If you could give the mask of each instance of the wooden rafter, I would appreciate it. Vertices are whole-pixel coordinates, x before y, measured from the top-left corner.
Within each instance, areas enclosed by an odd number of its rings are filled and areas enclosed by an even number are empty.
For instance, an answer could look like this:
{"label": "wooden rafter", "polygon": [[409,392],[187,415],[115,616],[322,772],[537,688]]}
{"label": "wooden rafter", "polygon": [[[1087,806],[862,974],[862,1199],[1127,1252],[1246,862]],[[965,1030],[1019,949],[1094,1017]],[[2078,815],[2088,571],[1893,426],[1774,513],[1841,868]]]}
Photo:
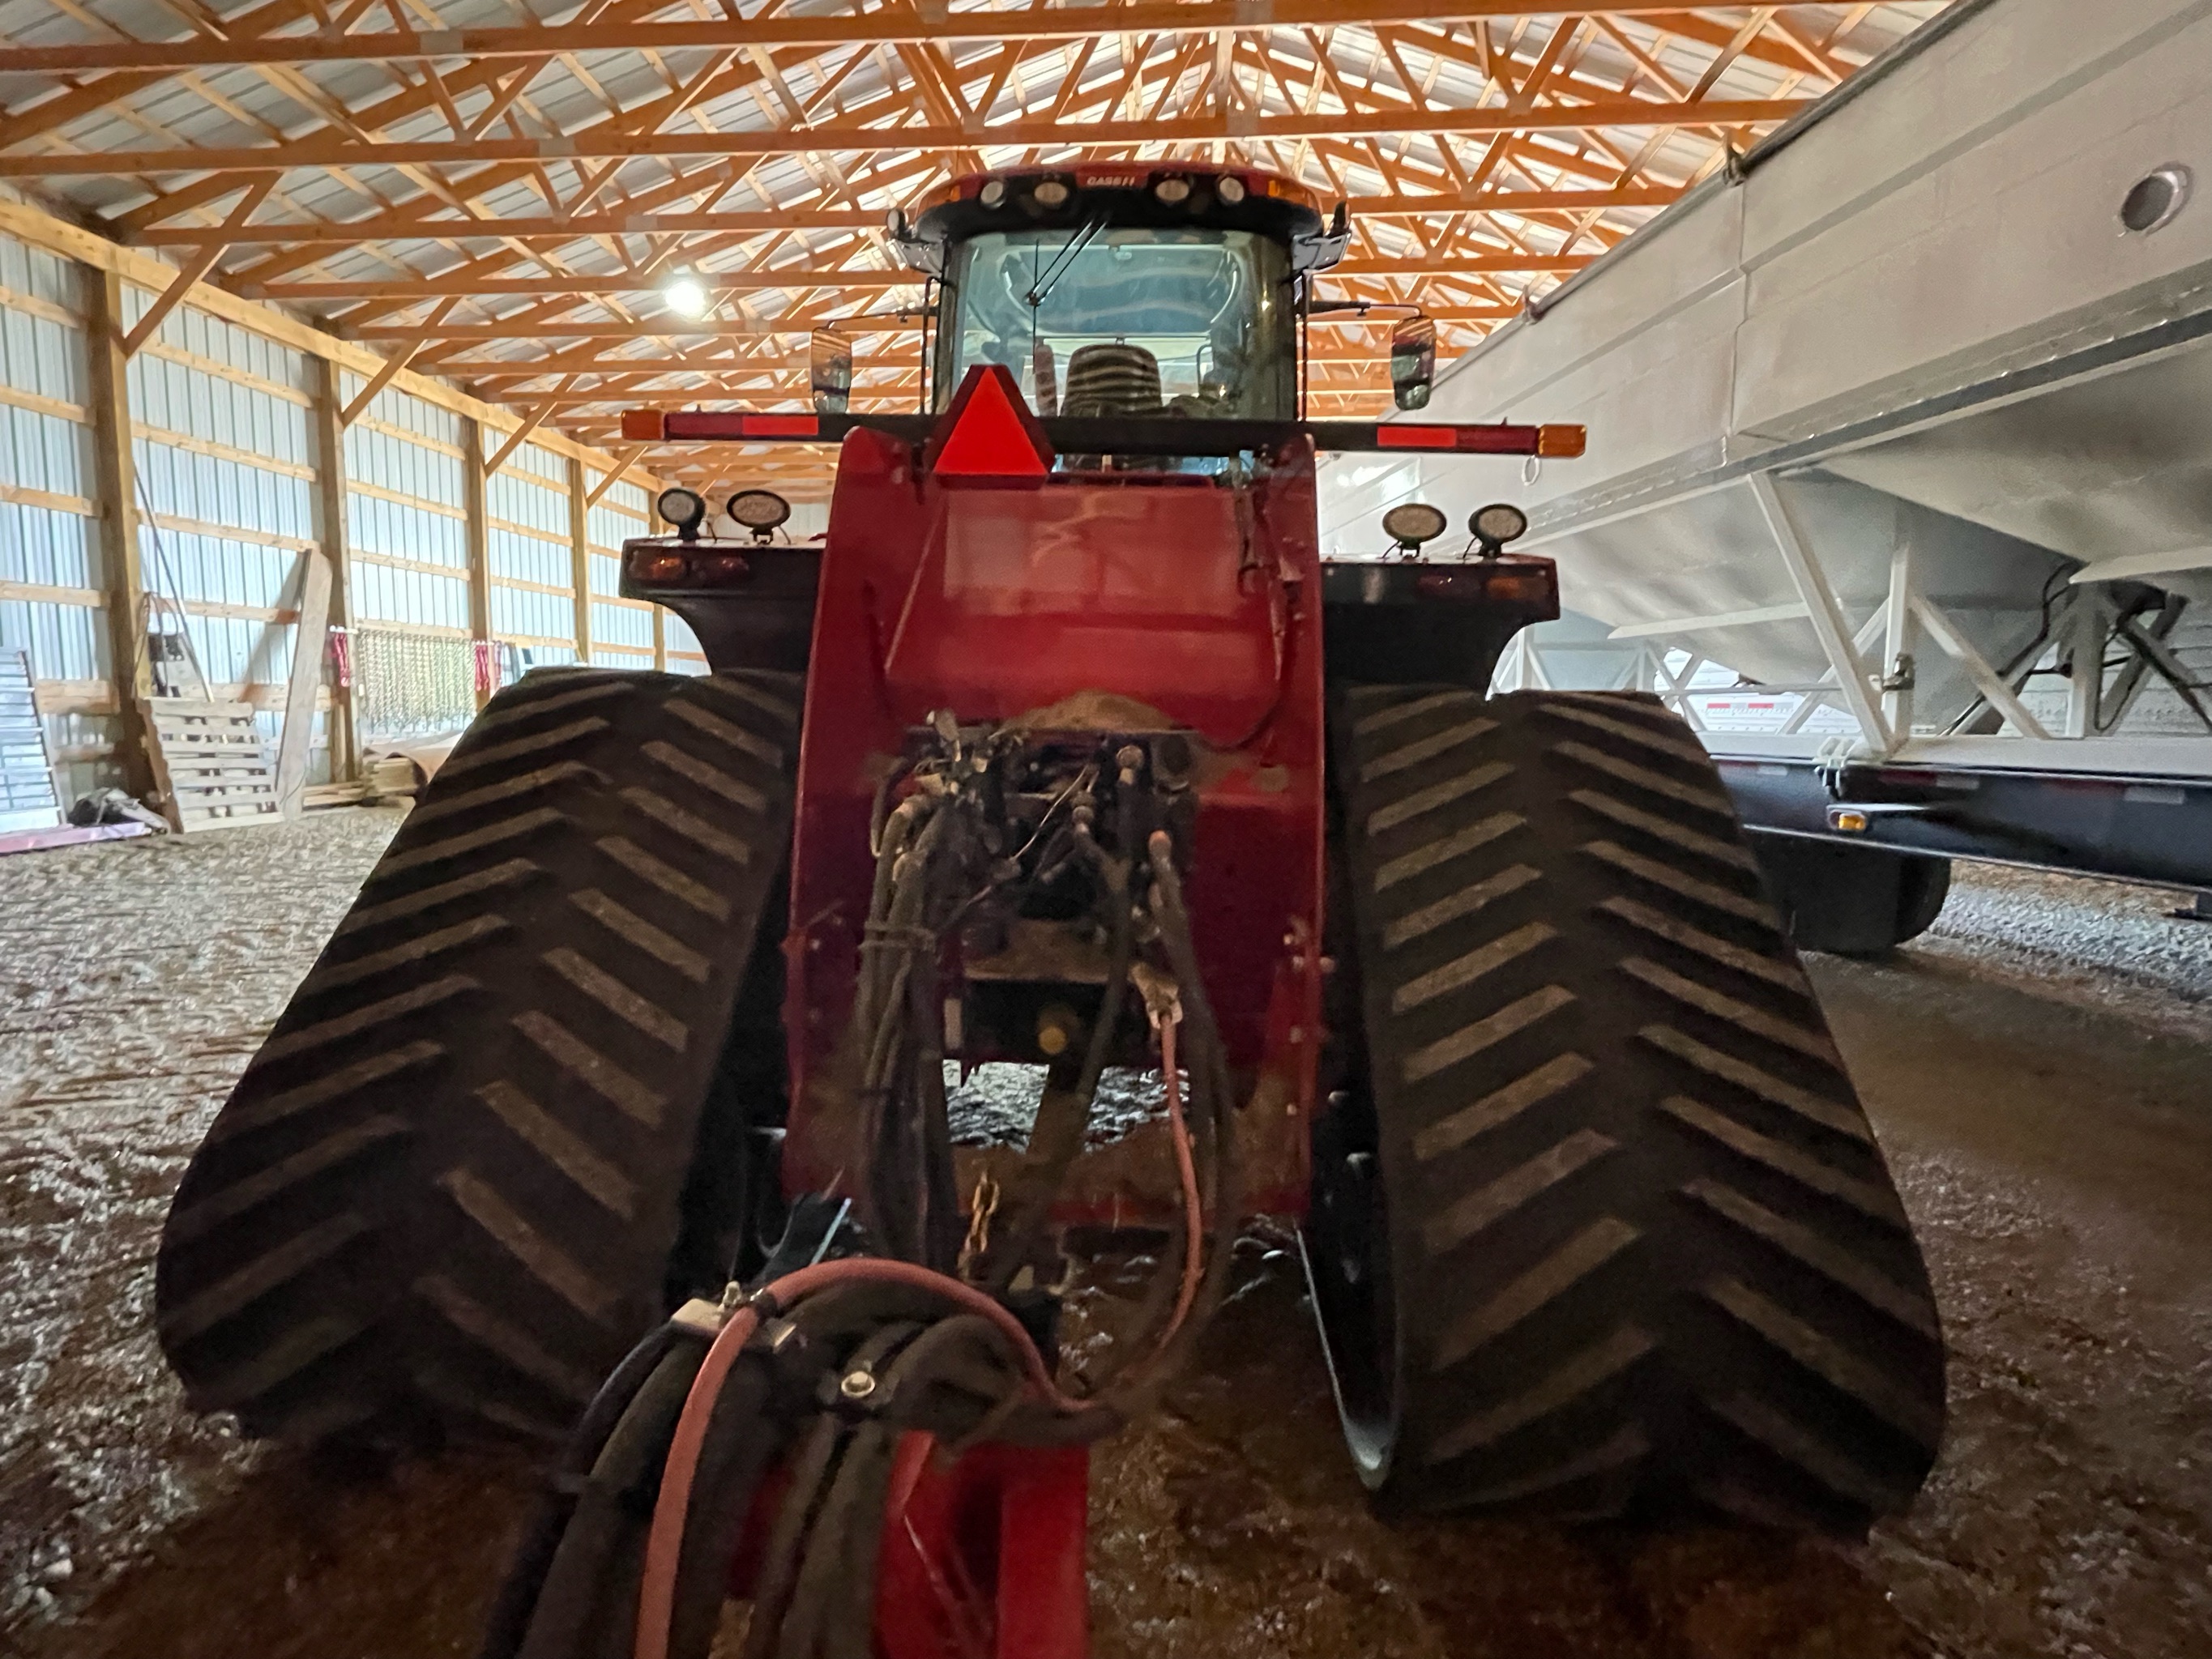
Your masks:
{"label": "wooden rafter", "polygon": [[[975,167],[1092,157],[1237,159],[1291,173],[1352,210],[1355,242],[1324,291],[1380,304],[1418,300],[1460,350],[1855,70],[1923,15],[1881,0],[1711,7],[1633,0],[1536,7],[1500,0],[994,0],[952,9],[938,0],[883,0],[807,15],[728,0],[592,0],[561,24],[448,29],[434,0],[156,0],[183,27],[175,40],[136,40],[75,0],[52,0],[84,33],[70,45],[0,44],[0,76],[32,91],[0,112],[0,174],[70,198],[115,239],[174,252],[179,270],[125,343],[139,344],[198,283],[304,307],[386,355],[346,419],[404,368],[459,379],[526,424],[606,438],[611,409],[624,398],[790,398],[804,392],[789,340],[834,319],[860,343],[855,399],[910,404],[919,375],[909,318],[920,283],[881,245],[881,215]],[[1314,394],[1339,413],[1378,407],[1381,325],[1344,313],[1319,319]],[[711,321],[669,314],[656,293],[683,266],[715,298]]]}

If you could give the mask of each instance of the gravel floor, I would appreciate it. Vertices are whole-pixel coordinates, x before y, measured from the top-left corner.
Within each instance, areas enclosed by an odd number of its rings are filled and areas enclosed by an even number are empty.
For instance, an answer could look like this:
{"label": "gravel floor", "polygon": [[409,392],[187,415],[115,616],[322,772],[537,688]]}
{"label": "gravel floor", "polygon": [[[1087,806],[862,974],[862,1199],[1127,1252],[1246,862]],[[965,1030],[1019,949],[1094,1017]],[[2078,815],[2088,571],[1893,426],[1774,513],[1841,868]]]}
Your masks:
{"label": "gravel floor", "polygon": [[[1204,1364],[1159,1416],[1102,1450],[1094,1482],[1093,1594],[1100,1656],[1665,1656],[1665,1659],[1946,1654],[2195,1659],[2212,1618],[2212,1220],[2202,1197],[2212,1163],[2212,927],[2168,920],[2166,892],[1964,867],[1943,920],[1926,939],[1881,965],[1815,959],[1814,971],[1929,1251],[1953,1349],[1951,1428],[1943,1462],[1914,1512],[1857,1551],[1707,1531],[1648,1537],[1432,1521],[1385,1528],[1368,1513],[1341,1455],[1288,1241],[1255,1235]],[[519,1462],[481,1456],[353,1480],[255,1449],[183,1413],[150,1335],[151,1253],[171,1185],[199,1134],[398,819],[352,810],[283,828],[0,859],[0,1650],[46,1656],[383,1659],[467,1651],[526,1482]]]}

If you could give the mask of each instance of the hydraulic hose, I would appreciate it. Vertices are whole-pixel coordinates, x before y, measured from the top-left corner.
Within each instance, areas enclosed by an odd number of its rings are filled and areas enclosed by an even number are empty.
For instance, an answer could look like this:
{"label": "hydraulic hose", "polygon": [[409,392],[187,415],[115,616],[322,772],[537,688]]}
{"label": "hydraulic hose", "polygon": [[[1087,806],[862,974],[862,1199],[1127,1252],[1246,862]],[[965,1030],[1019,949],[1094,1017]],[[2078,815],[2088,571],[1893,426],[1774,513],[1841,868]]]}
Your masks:
{"label": "hydraulic hose", "polygon": [[489,1617],[477,1659],[516,1659],[561,1541],[574,1514],[585,1482],[611,1432],[665,1356],[679,1343],[695,1350],[693,1364],[705,1353],[709,1334],[681,1325],[664,1322],[639,1340],[602,1384],[568,1437],[550,1484],[515,1551]]}
{"label": "hydraulic hose", "polygon": [[595,1650],[592,1638],[618,1610],[623,1535],[640,1530],[639,1500],[650,1491],[703,1358],[696,1343],[674,1344],[664,1353],[605,1442],[578,1496],[574,1511],[554,1554],[518,1652],[518,1659],[582,1659]]}
{"label": "hydraulic hose", "polygon": [[716,1399],[701,1447],[696,1503],[686,1525],[672,1603],[670,1648],[676,1659],[708,1659],[727,1591],[730,1565],[746,1523],[756,1491],[783,1447],[784,1437],[768,1410],[772,1362],[748,1356],[754,1362],[738,1366]]}
{"label": "hydraulic hose", "polygon": [[754,1590],[752,1617],[740,1659],[773,1659],[773,1650],[793,1594],[810,1525],[817,1514],[836,1473],[837,1458],[850,1438],[850,1430],[835,1416],[817,1418],[798,1455],[790,1488],[778,1512]]}
{"label": "hydraulic hose", "polygon": [[1029,1145],[1013,1182],[1007,1220],[996,1245],[988,1251],[981,1279],[994,1292],[1003,1292],[1033,1251],[1069,1168],[1081,1151],[1084,1134],[1112,1047],[1127,989],[1133,952],[1133,916],[1129,902],[1126,866],[1096,854],[1103,883],[1115,908],[1115,921],[1101,1004],[1074,1088],[1065,1096],[1049,1091],[1039,1103]]}
{"label": "hydraulic hose", "polygon": [[756,1292],[756,1305],[741,1306],[731,1315],[696,1369],[671,1441],[653,1516],[638,1598],[635,1659],[667,1659],[682,1547],[708,1425],[736,1358],[759,1324],[758,1304],[787,1310],[806,1297],[832,1286],[870,1280],[921,1288],[990,1321],[1006,1338],[1032,1395],[1055,1413],[1079,1416],[1086,1405],[1060,1392],[1024,1328],[1012,1313],[980,1290],[912,1263],[872,1258],[848,1258],[803,1267]]}

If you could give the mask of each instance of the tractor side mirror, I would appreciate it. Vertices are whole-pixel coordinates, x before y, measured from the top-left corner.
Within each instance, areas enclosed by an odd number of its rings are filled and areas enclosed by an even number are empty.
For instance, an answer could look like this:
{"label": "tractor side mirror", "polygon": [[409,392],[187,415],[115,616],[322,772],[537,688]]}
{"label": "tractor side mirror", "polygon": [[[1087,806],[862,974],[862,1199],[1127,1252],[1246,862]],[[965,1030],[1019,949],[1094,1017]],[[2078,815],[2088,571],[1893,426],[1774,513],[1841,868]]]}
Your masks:
{"label": "tractor side mirror", "polygon": [[813,331],[810,340],[810,378],[813,406],[817,413],[842,414],[848,410],[853,380],[852,346],[848,338],[827,329]]}
{"label": "tractor side mirror", "polygon": [[1423,316],[1401,320],[1394,326],[1391,338],[1390,370],[1395,406],[1401,410],[1419,410],[1428,404],[1435,369],[1437,334],[1434,321]]}

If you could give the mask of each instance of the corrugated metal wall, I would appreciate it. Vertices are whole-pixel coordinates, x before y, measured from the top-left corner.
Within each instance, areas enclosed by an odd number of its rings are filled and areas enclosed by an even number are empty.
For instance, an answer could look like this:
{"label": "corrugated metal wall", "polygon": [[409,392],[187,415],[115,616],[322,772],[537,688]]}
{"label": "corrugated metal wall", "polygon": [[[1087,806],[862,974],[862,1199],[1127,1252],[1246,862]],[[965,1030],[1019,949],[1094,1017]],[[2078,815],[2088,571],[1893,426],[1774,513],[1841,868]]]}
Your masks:
{"label": "corrugated metal wall", "polygon": [[[618,597],[619,552],[624,538],[646,534],[648,508],[647,492],[624,481],[611,486],[591,508],[587,517],[590,574],[592,660],[595,665],[651,668],[655,665],[654,605]],[[696,641],[672,616],[665,617],[666,667],[674,672],[705,672],[705,664]]]}
{"label": "corrugated metal wall", "polygon": [[[137,535],[151,628],[187,641],[212,696],[253,704],[265,737],[278,738],[304,582],[332,495],[318,446],[337,417],[317,404],[325,387],[347,409],[367,387],[358,374],[325,369],[296,326],[270,314],[270,329],[182,304],[132,354],[125,372],[137,499],[124,507]],[[604,475],[544,435],[518,445],[482,483],[483,598],[489,639],[482,653],[472,635],[470,442],[489,461],[507,440],[436,399],[385,386],[343,430],[338,446],[355,720],[363,746],[453,733],[475,714],[482,677],[508,682],[530,668],[576,660],[578,611],[572,501]],[[106,567],[88,319],[106,276],[44,246],[0,234],[0,647],[27,652],[63,799],[123,780],[114,756],[120,725],[106,604],[116,580]],[[609,488],[586,514],[592,658],[602,664],[704,672],[695,639],[674,623],[663,640],[652,607],[618,597],[616,559],[623,539],[645,529],[647,493],[627,482]],[[307,778],[331,777],[331,686],[320,692]],[[198,694],[181,648],[154,653],[157,672],[173,689]],[[155,295],[125,280],[119,319],[127,330],[147,314]]]}
{"label": "corrugated metal wall", "polygon": [[[489,577],[489,620],[492,636],[501,644],[501,678],[509,681],[528,668],[576,661],[574,550],[571,534],[569,464],[565,458],[526,441],[485,483],[485,509]],[[506,443],[505,435],[489,430],[481,434],[488,461]]]}
{"label": "corrugated metal wall", "polygon": [[[317,550],[311,366],[305,356],[190,307],[179,306],[130,359],[126,373],[139,499],[135,504],[145,591],[156,598],[150,626],[155,633],[175,633],[180,623],[212,700],[253,703],[264,737],[273,744],[279,734],[306,562]],[[308,774],[311,782],[329,780],[326,738],[318,714]],[[134,328],[153,302],[151,295],[126,287],[124,320]],[[197,696],[200,685],[156,653],[157,674],[171,674],[171,688]]]}
{"label": "corrugated metal wall", "polygon": [[[363,744],[448,733],[467,722],[477,708],[471,637],[464,419],[449,410],[387,386],[344,431],[348,572],[352,598],[356,720]],[[352,374],[340,374],[337,397],[342,407],[351,407],[367,384]]]}
{"label": "corrugated metal wall", "polygon": [[66,801],[104,781],[114,729],[97,513],[80,284],[77,271],[66,261],[8,238],[0,238],[0,648],[24,648],[37,681],[59,794]]}

